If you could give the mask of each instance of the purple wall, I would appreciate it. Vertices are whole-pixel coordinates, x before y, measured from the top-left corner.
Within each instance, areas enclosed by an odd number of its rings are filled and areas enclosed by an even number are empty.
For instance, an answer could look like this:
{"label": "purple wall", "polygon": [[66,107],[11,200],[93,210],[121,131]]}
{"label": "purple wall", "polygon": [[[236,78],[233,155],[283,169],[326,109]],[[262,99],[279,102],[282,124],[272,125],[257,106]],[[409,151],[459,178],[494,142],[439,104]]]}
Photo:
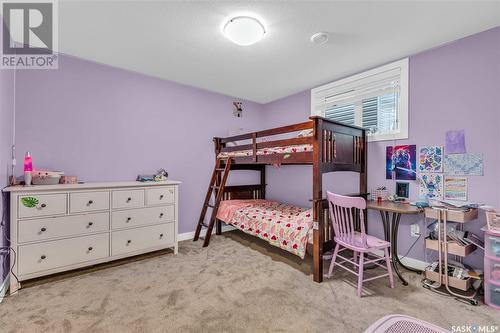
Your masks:
{"label": "purple wall", "polygon": [[[369,144],[369,189],[384,185],[394,192],[395,182],[385,180],[384,170],[385,164],[385,146],[394,144],[443,145],[445,131],[451,129],[466,129],[466,144],[469,152],[479,152],[484,154],[485,168],[483,177],[469,177],[469,194],[470,200],[498,206],[500,202],[500,172],[499,168],[500,112],[500,28],[496,28],[410,57],[410,98],[409,102],[410,124],[409,140],[377,142]],[[312,191],[311,174],[308,167],[286,168],[281,170],[271,169],[268,178],[270,198],[307,206]],[[265,127],[271,127],[301,121],[310,115],[310,91],[308,90],[265,105],[264,110]],[[336,174],[325,180],[325,188],[342,193],[352,192],[358,185],[356,176],[351,174]],[[424,223],[422,218],[405,217],[400,229],[399,250],[402,255],[416,239],[410,236],[409,225],[413,223],[419,223],[422,231]],[[370,232],[382,238],[382,230],[379,216],[372,212],[369,217]],[[425,256],[423,241],[419,241],[407,256],[424,261]],[[476,251],[467,261],[475,266],[482,266],[482,251]],[[480,235],[480,227],[485,223],[483,215],[479,222],[471,224],[469,228]],[[419,188],[416,183],[410,185],[410,196],[415,198]]]}
{"label": "purple wall", "polygon": [[[134,180],[138,173],[152,173],[163,166],[169,173],[169,178],[183,182],[180,188],[180,216],[179,229],[181,233],[194,230],[212,170],[214,162],[213,136],[227,136],[229,131],[234,129],[255,130],[259,128],[261,105],[245,101],[243,118],[237,118],[232,115],[233,98],[107,66],[67,56],[60,56],[59,70],[26,70],[18,72],[16,82],[17,144],[18,160],[22,161],[24,151],[31,151],[35,168],[42,169],[63,170],[69,175],[76,175],[82,181]],[[229,178],[232,183],[258,180],[257,173]],[[23,173],[19,167],[18,174]]]}

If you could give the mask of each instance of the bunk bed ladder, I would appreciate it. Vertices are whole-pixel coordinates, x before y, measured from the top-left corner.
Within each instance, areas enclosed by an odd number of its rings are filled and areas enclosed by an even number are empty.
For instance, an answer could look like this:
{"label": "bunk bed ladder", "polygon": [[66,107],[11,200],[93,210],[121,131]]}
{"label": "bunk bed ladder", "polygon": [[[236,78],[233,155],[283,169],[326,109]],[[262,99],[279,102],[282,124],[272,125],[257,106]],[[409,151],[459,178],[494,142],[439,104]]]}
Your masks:
{"label": "bunk bed ladder", "polygon": [[[207,229],[204,241],[203,248],[209,245],[211,235],[216,219],[218,209],[223,196],[225,186],[230,170],[232,160],[230,158],[226,160],[217,159],[216,163],[201,212],[193,241],[196,241],[200,238],[200,234],[203,227]],[[208,208],[211,208],[212,210],[208,224],[205,223],[205,218]],[[209,204],[213,195],[215,196],[213,204]],[[225,167],[221,166],[221,161],[225,161]]]}

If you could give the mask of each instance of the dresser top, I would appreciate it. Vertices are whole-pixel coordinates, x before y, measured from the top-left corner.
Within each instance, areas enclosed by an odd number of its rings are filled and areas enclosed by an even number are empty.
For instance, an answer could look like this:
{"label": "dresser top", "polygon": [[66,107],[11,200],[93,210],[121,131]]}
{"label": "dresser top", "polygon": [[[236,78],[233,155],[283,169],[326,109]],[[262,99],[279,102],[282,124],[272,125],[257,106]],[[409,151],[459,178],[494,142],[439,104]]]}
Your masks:
{"label": "dresser top", "polygon": [[167,181],[151,182],[128,181],[118,182],[92,182],[77,184],[68,184],[46,185],[18,186],[14,186],[8,187],[3,189],[4,192],[29,192],[42,191],[65,190],[95,189],[104,188],[119,188],[142,187],[151,187],[169,185],[176,185],[181,184],[181,182],[172,180],[165,180]]}

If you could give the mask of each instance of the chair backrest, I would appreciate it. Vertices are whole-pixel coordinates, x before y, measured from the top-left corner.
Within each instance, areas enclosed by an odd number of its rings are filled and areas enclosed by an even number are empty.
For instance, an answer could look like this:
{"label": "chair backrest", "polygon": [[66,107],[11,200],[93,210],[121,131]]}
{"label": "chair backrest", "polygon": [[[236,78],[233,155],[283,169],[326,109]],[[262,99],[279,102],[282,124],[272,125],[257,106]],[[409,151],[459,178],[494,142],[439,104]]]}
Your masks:
{"label": "chair backrest", "polygon": [[[345,242],[354,246],[359,247],[367,248],[365,225],[364,224],[364,211],[366,208],[366,202],[364,198],[358,197],[350,197],[327,192],[327,197],[329,204],[330,215],[333,226],[335,237],[340,239]],[[359,237],[355,237],[355,229],[358,224],[361,236],[361,244]]]}

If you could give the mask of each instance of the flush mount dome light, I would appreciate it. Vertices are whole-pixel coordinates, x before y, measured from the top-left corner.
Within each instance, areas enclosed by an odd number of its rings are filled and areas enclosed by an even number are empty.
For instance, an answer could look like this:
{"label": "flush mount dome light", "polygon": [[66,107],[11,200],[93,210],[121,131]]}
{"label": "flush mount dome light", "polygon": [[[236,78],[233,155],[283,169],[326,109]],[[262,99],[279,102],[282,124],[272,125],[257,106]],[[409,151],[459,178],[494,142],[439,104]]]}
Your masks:
{"label": "flush mount dome light", "polygon": [[261,40],[264,36],[266,32],[264,25],[260,21],[253,17],[247,16],[238,16],[231,19],[224,25],[223,29],[223,33],[228,39],[234,43],[242,46],[246,46],[251,45]]}
{"label": "flush mount dome light", "polygon": [[326,44],[329,40],[329,33],[325,32],[319,32],[314,34],[310,37],[310,41],[315,44],[320,45]]}

